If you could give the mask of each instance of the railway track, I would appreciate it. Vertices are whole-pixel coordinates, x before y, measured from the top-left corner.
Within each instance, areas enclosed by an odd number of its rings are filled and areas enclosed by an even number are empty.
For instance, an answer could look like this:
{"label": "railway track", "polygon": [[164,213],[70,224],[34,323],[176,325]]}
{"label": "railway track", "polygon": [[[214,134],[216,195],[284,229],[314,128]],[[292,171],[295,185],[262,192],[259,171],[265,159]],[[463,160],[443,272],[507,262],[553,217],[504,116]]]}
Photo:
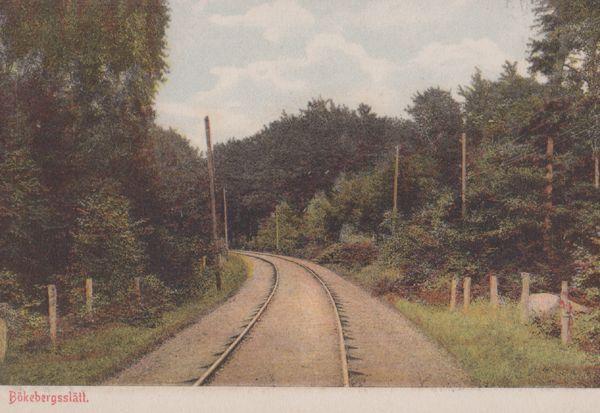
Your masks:
{"label": "railway track", "polygon": [[338,333],[340,360],[342,368],[342,378],[344,387],[350,387],[349,371],[348,364],[348,355],[346,349],[346,342],[349,338],[345,333],[343,326],[344,322],[340,313],[341,309],[341,305],[329,287],[325,282],[314,270],[303,264],[283,256],[266,253],[260,253],[260,254],[280,259],[294,264],[302,268],[314,277],[321,285],[328,296],[334,312],[336,321],[336,326]]}
{"label": "railway track", "polygon": [[275,263],[263,256],[280,259],[291,263],[300,267],[311,275],[321,286],[325,292],[332,307],[335,317],[339,347],[342,384],[345,388],[350,386],[348,363],[348,359],[346,340],[350,339],[345,333],[343,326],[347,321],[339,314],[342,309],[341,305],[335,295],[321,277],[313,270],[307,266],[285,257],[275,255],[266,253],[252,253],[236,251],[239,255],[244,255],[258,259],[266,263],[272,267],[274,272],[274,282],[273,287],[265,301],[261,304],[241,333],[236,336],[232,336],[226,348],[208,368],[202,376],[193,383],[193,386],[201,386],[207,384],[214,375],[217,370],[221,367],[234,352],[256,323],[271,301],[277,289],[280,277],[278,268]]}
{"label": "railway track", "polygon": [[239,252],[240,255],[247,255],[263,261],[272,267],[274,274],[274,281],[272,289],[264,302],[259,307],[241,333],[232,337],[232,342],[228,343],[227,347],[223,353],[210,365],[204,374],[193,383],[193,386],[203,386],[223,364],[256,323],[271,301],[277,289],[279,282],[279,273],[276,265],[269,261],[256,255]]}

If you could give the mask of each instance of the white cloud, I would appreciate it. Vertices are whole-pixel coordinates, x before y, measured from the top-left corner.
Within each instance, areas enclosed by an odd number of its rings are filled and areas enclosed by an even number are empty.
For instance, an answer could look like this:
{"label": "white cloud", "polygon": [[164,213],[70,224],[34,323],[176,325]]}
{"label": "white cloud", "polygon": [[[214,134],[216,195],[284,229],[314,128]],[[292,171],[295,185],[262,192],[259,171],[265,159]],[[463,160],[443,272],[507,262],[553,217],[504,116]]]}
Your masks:
{"label": "white cloud", "polygon": [[357,9],[348,9],[337,13],[340,19],[353,26],[367,27],[371,30],[380,30],[392,27],[398,27],[407,26],[417,27],[427,24],[436,23],[449,20],[459,11],[474,0],[447,0],[442,4],[437,0],[372,0],[365,3],[364,7]]}
{"label": "white cloud", "polygon": [[[322,33],[313,37],[306,45],[301,57],[282,57],[270,60],[262,60],[238,66],[216,66],[209,71],[217,79],[211,88],[197,93],[193,98],[184,103],[160,101],[157,106],[163,123],[172,117],[200,120],[206,113],[224,126],[222,135],[215,134],[217,141],[232,136],[245,136],[258,130],[262,124],[277,117],[283,109],[294,111],[305,104],[309,99],[322,95],[350,105],[356,105],[361,102],[377,99],[381,102],[392,104],[393,98],[387,83],[396,69],[392,61],[371,56],[361,45],[349,41],[339,34]],[[344,96],[340,98],[340,87]],[[200,130],[195,128],[200,135]]]}
{"label": "white cloud", "polygon": [[250,8],[245,14],[237,15],[225,15],[213,14],[209,19],[211,23],[222,26],[229,27],[233,27],[240,26],[261,29],[265,39],[271,42],[278,42],[283,38],[292,33],[298,30],[307,29],[315,24],[315,18],[309,11],[301,6],[295,0],[276,0],[270,3],[266,3]]}
{"label": "white cloud", "polygon": [[435,42],[425,46],[419,52],[416,57],[411,60],[411,63],[424,67],[431,68],[442,71],[446,68],[461,68],[478,66],[484,71],[496,71],[509,56],[494,42],[488,38],[482,38],[477,40],[466,38],[459,43],[451,44],[444,44],[439,42]]}

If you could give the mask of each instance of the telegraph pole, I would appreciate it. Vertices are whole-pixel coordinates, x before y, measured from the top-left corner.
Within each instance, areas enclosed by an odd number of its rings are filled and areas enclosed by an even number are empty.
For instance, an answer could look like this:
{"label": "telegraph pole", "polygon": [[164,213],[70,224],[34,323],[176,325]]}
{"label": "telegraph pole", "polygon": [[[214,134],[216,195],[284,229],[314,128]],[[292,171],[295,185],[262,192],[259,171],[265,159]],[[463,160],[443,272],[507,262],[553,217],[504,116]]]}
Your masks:
{"label": "telegraph pole", "polygon": [[393,204],[393,208],[394,220],[396,216],[398,209],[398,188],[399,166],[399,159],[400,147],[398,144],[396,147],[395,170],[394,181]]}
{"label": "telegraph pole", "polygon": [[595,189],[599,189],[600,187],[600,174],[599,155],[599,151],[598,149],[594,149],[593,153],[594,157],[594,185]]}
{"label": "telegraph pole", "polygon": [[279,219],[278,207],[276,207],[275,212],[276,230],[276,250],[278,253],[279,249],[279,240],[280,236]]}
{"label": "telegraph pole", "polygon": [[548,257],[552,257],[551,244],[551,238],[550,233],[552,224],[551,219],[551,215],[553,207],[553,202],[552,198],[553,190],[553,169],[554,147],[554,138],[552,135],[548,135],[547,139],[546,156],[546,185],[545,189],[546,203],[544,225],[543,224],[544,232],[543,240],[544,242],[544,248]]}
{"label": "telegraph pole", "polygon": [[466,133],[463,132],[461,136],[462,158],[461,181],[461,216],[464,221],[466,214],[466,189],[467,185],[466,178],[466,139],[467,141]]}
{"label": "telegraph pole", "polygon": [[224,218],[224,232],[225,248],[227,252],[229,248],[228,231],[228,222],[227,205],[226,190],[227,189],[223,188],[223,192]]}
{"label": "telegraph pole", "polygon": [[[215,191],[215,176],[211,137],[209,116],[205,116],[205,125],[207,148],[208,170],[209,175],[210,197],[212,224],[212,241],[218,256],[218,260],[220,265],[220,257],[219,244],[217,230],[217,223]],[[217,290],[221,291],[221,280],[220,271],[215,272]]]}

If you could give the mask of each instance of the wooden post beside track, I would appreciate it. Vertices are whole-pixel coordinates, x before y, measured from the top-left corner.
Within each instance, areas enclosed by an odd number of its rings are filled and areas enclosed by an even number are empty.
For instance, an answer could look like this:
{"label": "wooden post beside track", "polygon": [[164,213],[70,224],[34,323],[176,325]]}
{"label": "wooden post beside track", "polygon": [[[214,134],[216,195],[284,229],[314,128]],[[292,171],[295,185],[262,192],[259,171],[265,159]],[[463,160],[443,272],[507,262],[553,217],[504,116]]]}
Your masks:
{"label": "wooden post beside track", "polygon": [[499,305],[498,288],[498,281],[496,276],[491,274],[490,275],[490,304],[493,309],[497,309]]}
{"label": "wooden post beside track", "polygon": [[466,311],[468,310],[470,306],[471,296],[471,278],[469,277],[465,277],[463,281],[463,310]]}
{"label": "wooden post beside track", "polygon": [[572,334],[572,311],[571,304],[569,300],[568,285],[568,281],[563,281],[561,284],[560,307],[561,309],[561,341],[563,345],[567,345],[571,342]]}
{"label": "wooden post beside track", "polygon": [[51,343],[53,348],[56,349],[57,345],[57,293],[55,285],[52,284],[47,286],[48,296],[48,311],[49,331]]}
{"label": "wooden post beside track", "polygon": [[530,274],[522,271],[521,275],[522,281],[522,289],[520,305],[521,307],[521,322],[525,324],[529,323],[529,303],[530,281]]}
{"label": "wooden post beside track", "polygon": [[450,311],[454,311],[456,310],[457,292],[457,283],[458,281],[456,277],[453,277],[451,281],[450,302]]}
{"label": "wooden post beside track", "polygon": [[4,361],[5,357],[8,347],[8,327],[6,321],[1,318],[0,319],[0,363],[1,365]]}
{"label": "wooden post beside track", "polygon": [[93,312],[93,283],[92,278],[86,278],[85,283],[85,289],[86,309],[86,313],[88,317],[92,317],[91,316]]}

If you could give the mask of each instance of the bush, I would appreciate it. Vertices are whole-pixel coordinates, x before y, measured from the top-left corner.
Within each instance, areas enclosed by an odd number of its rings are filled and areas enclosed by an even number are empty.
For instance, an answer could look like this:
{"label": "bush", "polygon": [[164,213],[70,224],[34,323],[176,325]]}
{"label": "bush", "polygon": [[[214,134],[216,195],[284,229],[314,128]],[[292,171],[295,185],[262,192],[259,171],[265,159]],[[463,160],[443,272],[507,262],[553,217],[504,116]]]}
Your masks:
{"label": "bush", "polygon": [[129,213],[129,203],[127,199],[108,190],[104,190],[89,197],[81,202],[76,227],[73,234],[72,263],[69,269],[69,281],[75,289],[82,286],[85,278],[90,277],[94,280],[95,291],[108,297],[113,301],[120,301],[127,300],[127,292],[131,285],[134,277],[143,275],[144,249],[135,232],[137,223],[132,222]]}
{"label": "bush", "polygon": [[7,303],[16,307],[24,305],[26,303],[27,299],[25,291],[16,274],[8,271],[0,271],[0,303]]}
{"label": "bush", "polygon": [[156,275],[148,275],[142,279],[141,287],[142,293],[142,301],[143,307],[153,315],[156,316],[160,316],[165,311],[173,307],[174,297],[173,291],[166,286]]}
{"label": "bush", "polygon": [[600,354],[600,309],[597,309],[588,314],[579,314],[575,316],[573,328],[573,339],[580,347],[586,351],[597,354]]}
{"label": "bush", "polygon": [[6,321],[9,331],[11,335],[20,330],[24,327],[25,321],[24,317],[16,310],[7,303],[0,303],[0,318]]}
{"label": "bush", "polygon": [[317,258],[317,262],[323,264],[339,264],[348,267],[363,267],[368,265],[375,261],[378,255],[377,247],[372,242],[362,242],[360,243],[340,243],[334,244],[324,250]]}
{"label": "bush", "polygon": [[121,319],[123,322],[135,325],[142,325],[154,327],[161,316],[164,312],[173,308],[175,300],[175,296],[172,290],[167,287],[156,275],[149,275],[141,279],[141,287],[142,303],[141,308],[138,304],[135,292],[132,287],[129,291],[130,298],[127,310],[123,312]]}

